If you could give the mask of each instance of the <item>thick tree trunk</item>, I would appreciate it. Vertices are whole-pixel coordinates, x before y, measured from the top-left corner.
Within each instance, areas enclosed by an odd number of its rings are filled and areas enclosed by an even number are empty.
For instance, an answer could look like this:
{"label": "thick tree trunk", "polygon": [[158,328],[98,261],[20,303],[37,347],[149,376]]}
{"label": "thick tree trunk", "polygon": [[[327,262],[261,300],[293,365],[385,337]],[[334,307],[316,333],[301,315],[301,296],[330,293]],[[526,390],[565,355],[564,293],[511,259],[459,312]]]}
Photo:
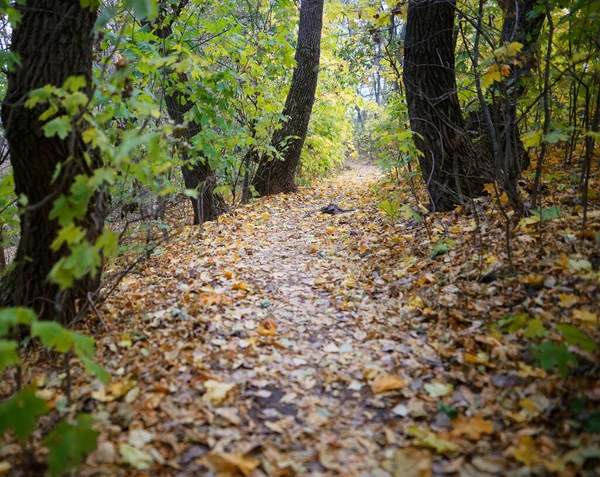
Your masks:
{"label": "thick tree trunk", "polygon": [[465,131],[465,124],[459,104],[455,78],[454,33],[455,0],[410,0],[409,4],[404,51],[404,78],[411,128],[416,133],[414,137],[415,145],[423,155],[419,159],[423,177],[426,183],[433,211],[447,211],[464,202],[465,198],[478,194],[486,181],[485,161],[478,158],[470,140]]}
{"label": "thick tree trunk", "polygon": [[[76,175],[93,172],[83,158],[85,147],[79,136],[80,131],[73,131],[72,136],[63,140],[58,137],[46,138],[42,130],[43,123],[38,118],[48,105],[44,105],[31,109],[23,105],[31,91],[49,84],[60,87],[69,76],[83,76],[87,85],[85,92],[89,95],[92,69],[92,31],[97,15],[95,10],[81,8],[79,0],[28,0],[26,6],[18,6],[23,18],[13,34],[11,49],[21,57],[21,66],[8,74],[8,90],[2,106],[2,119],[8,143],[17,196],[26,195],[29,204],[20,218],[21,235],[15,260],[15,267],[4,283],[2,301],[6,304],[31,306],[38,312],[41,319],[55,320],[66,323],[74,316],[77,299],[86,301],[88,292],[95,290],[99,282],[99,272],[95,278],[88,276],[74,283],[73,287],[63,292],[46,278],[55,263],[66,254],[66,250],[52,251],[50,246],[59,231],[58,223],[48,218],[54,201],[61,193],[67,193]],[[101,233],[104,217],[104,207],[102,195],[93,198],[87,217],[81,222],[91,241]],[[52,180],[59,163],[62,167],[58,179]],[[86,151],[94,158],[94,151]]]}
{"label": "thick tree trunk", "polygon": [[300,155],[305,141],[315,96],[318,78],[323,10],[324,0],[302,0],[300,10],[300,17],[298,39],[295,57],[297,65],[294,70],[291,85],[283,112],[285,119],[281,128],[274,132],[272,144],[277,151],[281,153],[283,160],[271,157],[263,157],[260,163],[254,178],[253,184],[260,196],[291,192],[296,192],[295,175],[300,159]]}

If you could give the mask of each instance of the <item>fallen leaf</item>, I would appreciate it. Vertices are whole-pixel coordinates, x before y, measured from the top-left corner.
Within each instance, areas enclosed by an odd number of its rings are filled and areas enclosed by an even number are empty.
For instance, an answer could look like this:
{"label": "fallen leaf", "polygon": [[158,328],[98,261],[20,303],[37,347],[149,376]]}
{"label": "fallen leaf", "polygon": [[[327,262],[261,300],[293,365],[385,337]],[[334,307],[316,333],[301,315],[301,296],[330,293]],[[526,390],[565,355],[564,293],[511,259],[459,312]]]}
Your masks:
{"label": "fallen leaf", "polygon": [[236,475],[236,473],[240,473],[246,476],[251,474],[260,465],[260,461],[257,459],[249,456],[237,454],[220,452],[213,452],[203,457],[203,462],[212,470],[218,473],[218,475]]}
{"label": "fallen leaf", "polygon": [[416,438],[413,442],[414,445],[425,447],[432,449],[439,454],[446,454],[454,452],[458,450],[458,445],[440,437],[431,431],[423,429],[417,426],[411,426],[405,431],[410,435]]}
{"label": "fallen leaf", "polygon": [[453,428],[452,435],[456,436],[466,435],[470,439],[476,441],[480,439],[483,434],[491,434],[493,431],[493,423],[489,421],[486,421],[479,415],[468,418],[462,415],[452,421]]}
{"label": "fallen leaf", "polygon": [[453,391],[453,384],[445,384],[437,382],[427,383],[423,385],[424,388],[427,392],[432,398],[437,398],[445,396],[449,394]]}
{"label": "fallen leaf", "polygon": [[206,391],[202,397],[202,400],[214,406],[217,406],[224,402],[230,390],[232,390],[236,385],[232,383],[225,383],[214,380],[208,380],[204,382],[204,387]]}
{"label": "fallen leaf", "polygon": [[372,392],[375,394],[383,393],[391,390],[400,389],[404,387],[405,383],[403,379],[397,376],[388,374],[379,377],[372,382],[371,385]]}
{"label": "fallen leaf", "polygon": [[154,464],[154,460],[151,455],[143,451],[122,442],[119,446],[120,453],[122,457],[124,462],[130,465],[136,469],[142,471],[149,470]]}
{"label": "fallen leaf", "polygon": [[274,320],[270,319],[267,319],[260,323],[261,324],[257,327],[257,331],[260,335],[265,336],[273,336],[276,334],[277,330],[277,326]]}

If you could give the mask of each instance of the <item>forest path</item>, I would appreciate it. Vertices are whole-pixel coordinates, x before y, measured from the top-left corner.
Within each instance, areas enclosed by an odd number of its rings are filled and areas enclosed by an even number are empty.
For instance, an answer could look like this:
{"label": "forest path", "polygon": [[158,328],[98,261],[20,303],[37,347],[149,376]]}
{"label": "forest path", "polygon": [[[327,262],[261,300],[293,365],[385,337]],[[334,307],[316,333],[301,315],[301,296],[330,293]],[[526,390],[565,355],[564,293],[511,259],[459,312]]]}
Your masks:
{"label": "forest path", "polygon": [[[566,257],[560,232],[547,239],[547,260],[535,259],[540,249],[527,228],[516,230],[514,262],[521,274],[502,274],[504,219],[491,213],[480,216],[485,235],[484,249],[472,215],[460,213],[437,214],[418,224],[409,212],[389,221],[378,205],[386,197],[395,204],[412,203],[407,189],[385,181],[373,166],[355,166],[334,178],[301,188],[300,193],[260,199],[213,224],[173,230],[172,238],[144,265],[127,276],[101,310],[111,331],[97,335],[99,360],[113,376],[109,387],[95,389],[80,374],[73,388],[78,404],[93,407],[101,433],[99,449],[91,455],[80,475],[143,476],[285,476],[289,475],[403,477],[441,475],[491,477],[527,466],[543,466],[551,472],[600,454],[600,434],[584,431],[595,414],[573,415],[574,389],[593,405],[600,400],[598,356],[578,351],[579,364],[567,380],[537,367],[530,343],[519,330],[499,333],[498,322],[521,319],[538,326],[552,326],[552,320],[575,323],[597,339],[597,279],[587,261],[592,246]],[[331,202],[357,211],[335,216],[321,214],[319,209]],[[576,230],[579,218],[575,214],[560,219]],[[594,227],[600,225],[600,214],[594,212]],[[102,328],[96,320],[87,320],[86,325]]]}
{"label": "forest path", "polygon": [[[398,299],[373,299],[377,286],[384,284],[371,257],[363,258],[370,243],[379,239],[362,227],[382,218],[372,197],[367,201],[367,191],[381,177],[374,166],[355,165],[340,175],[294,195],[264,198],[213,225],[208,223],[203,240],[196,229],[188,228],[152,259],[141,275],[125,279],[107,309],[119,315],[119,329],[130,329],[112,349],[123,353],[118,363],[112,362],[128,388],[135,383],[135,399],[126,399],[120,412],[134,421],[126,426],[149,433],[155,461],[164,460],[163,472],[178,466],[182,475],[194,475],[206,468],[247,470],[259,466],[267,475],[342,473],[353,475],[368,474],[381,465],[384,448],[400,439],[385,423],[394,416],[385,402],[372,393],[371,386],[380,386],[377,392],[404,387],[407,379],[398,377],[401,356],[394,352],[411,337],[395,335],[393,341],[385,338],[398,319]],[[320,213],[319,209],[331,202],[357,211],[333,216]]]}

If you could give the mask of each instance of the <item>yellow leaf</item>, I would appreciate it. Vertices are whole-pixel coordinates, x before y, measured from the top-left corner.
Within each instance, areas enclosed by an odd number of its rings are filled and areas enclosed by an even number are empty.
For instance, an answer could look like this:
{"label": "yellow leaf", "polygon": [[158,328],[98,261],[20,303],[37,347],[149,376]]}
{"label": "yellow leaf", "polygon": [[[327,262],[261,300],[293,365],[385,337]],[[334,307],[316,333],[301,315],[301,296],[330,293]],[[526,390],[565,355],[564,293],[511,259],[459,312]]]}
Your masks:
{"label": "yellow leaf", "polygon": [[541,461],[541,459],[536,450],[535,446],[535,442],[531,436],[524,436],[519,439],[518,447],[513,447],[512,452],[513,456],[520,462],[524,464],[528,467],[530,467],[537,463]]}
{"label": "yellow leaf", "polygon": [[509,43],[505,41],[504,45],[494,50],[495,57],[499,60],[503,60],[515,57],[523,48],[523,44],[516,42]]}
{"label": "yellow leaf", "polygon": [[543,133],[540,129],[535,131],[530,131],[521,135],[521,139],[525,148],[536,147],[540,145],[543,135]]}
{"label": "yellow leaf", "polygon": [[485,421],[481,416],[475,416],[468,418],[462,415],[452,421],[454,428],[451,435],[458,436],[465,435],[470,439],[474,441],[479,440],[482,434],[491,434],[493,431],[493,423],[489,421]]}
{"label": "yellow leaf", "polygon": [[207,380],[204,384],[206,391],[202,398],[203,401],[215,406],[219,405],[225,401],[230,390],[234,388],[236,384],[230,383],[224,383],[214,380]]}
{"label": "yellow leaf", "polygon": [[569,308],[573,306],[579,302],[579,297],[573,294],[561,294],[563,293],[559,294],[559,306],[563,308]]}
{"label": "yellow leaf", "polygon": [[490,196],[494,197],[496,193],[495,190],[496,192],[495,184],[493,183],[487,183],[483,186],[483,190],[485,190]]}
{"label": "yellow leaf", "polygon": [[408,434],[417,438],[413,443],[416,445],[433,449],[437,454],[444,454],[454,452],[458,450],[458,445],[454,443],[441,438],[431,431],[422,429],[416,426],[410,426],[406,431]]}
{"label": "yellow leaf", "polygon": [[501,73],[497,64],[493,64],[484,75],[482,79],[481,85],[483,88],[487,88],[495,82],[499,82],[503,79]]}
{"label": "yellow leaf", "polygon": [[260,335],[267,336],[274,336],[276,333],[277,326],[275,322],[271,319],[267,319],[260,323],[260,324],[257,329],[257,331]]}
{"label": "yellow leaf", "polygon": [[232,287],[235,291],[236,290],[248,291],[249,287],[247,283],[243,282],[236,282],[238,283],[234,283]]}
{"label": "yellow leaf", "polygon": [[397,376],[391,375],[385,375],[376,379],[371,385],[372,393],[377,394],[382,393],[388,391],[402,388],[405,385],[404,380]]}
{"label": "yellow leaf", "polygon": [[597,314],[586,310],[573,310],[573,319],[584,322],[588,324],[598,324],[599,322]]}
{"label": "yellow leaf", "polygon": [[432,398],[437,398],[445,396],[453,391],[453,384],[445,384],[437,382],[433,382],[424,384],[424,388],[427,392]]}
{"label": "yellow leaf", "polygon": [[263,213],[261,216],[262,219],[265,220],[270,220],[271,216],[269,213]]}
{"label": "yellow leaf", "polygon": [[252,457],[239,454],[215,452],[212,452],[203,458],[204,463],[219,475],[224,476],[228,476],[239,475],[240,473],[245,476],[250,475],[260,465],[260,461],[257,459]]}
{"label": "yellow leaf", "polygon": [[423,308],[425,307],[425,303],[424,302],[420,296],[416,295],[408,302],[409,306],[416,308]]}
{"label": "yellow leaf", "polygon": [[117,346],[127,349],[131,348],[132,345],[132,341],[129,333],[124,333],[121,338]]}

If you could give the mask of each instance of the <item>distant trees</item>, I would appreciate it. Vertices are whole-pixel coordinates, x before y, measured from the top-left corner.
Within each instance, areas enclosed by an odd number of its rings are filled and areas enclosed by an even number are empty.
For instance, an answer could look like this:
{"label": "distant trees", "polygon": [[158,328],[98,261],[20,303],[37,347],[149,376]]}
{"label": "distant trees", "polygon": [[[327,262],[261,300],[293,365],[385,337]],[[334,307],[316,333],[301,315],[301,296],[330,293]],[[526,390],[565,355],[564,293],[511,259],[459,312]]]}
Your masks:
{"label": "distant trees", "polygon": [[[99,282],[99,273],[92,277],[89,273],[79,279],[67,290],[61,291],[57,284],[46,278],[58,260],[68,252],[65,247],[51,247],[61,227],[51,214],[55,200],[69,191],[77,175],[82,174],[90,175],[98,164],[98,155],[81,138],[80,131],[74,130],[65,136],[45,134],[40,116],[49,106],[44,104],[31,108],[25,106],[29,93],[46,85],[62,86],[69,77],[81,77],[84,81],[82,91],[89,96],[92,71],[92,30],[97,18],[96,8],[82,8],[80,0],[28,0],[26,5],[15,5],[23,17],[12,35],[11,50],[20,57],[20,65],[8,74],[8,86],[6,96],[2,104],[2,120],[9,149],[17,196],[26,197],[28,202],[20,216],[21,233],[13,269],[3,284],[3,302],[32,307],[39,313],[40,318],[67,322],[74,315],[77,299],[87,300],[87,293],[95,288]],[[89,197],[79,197],[90,201],[80,225],[90,241],[99,236],[104,224],[104,202],[102,194],[96,193]]]}
{"label": "distant trees", "polygon": [[263,156],[259,163],[254,179],[253,184],[257,192],[262,196],[296,191],[295,176],[300,159],[300,155],[305,141],[314,101],[318,78],[320,57],[320,48],[323,17],[324,0],[302,0],[300,8],[300,16],[298,38],[295,57],[297,64],[293,73],[292,81],[283,112],[284,120],[281,128],[276,130],[272,138],[272,145],[281,155],[281,159],[267,155]]}

